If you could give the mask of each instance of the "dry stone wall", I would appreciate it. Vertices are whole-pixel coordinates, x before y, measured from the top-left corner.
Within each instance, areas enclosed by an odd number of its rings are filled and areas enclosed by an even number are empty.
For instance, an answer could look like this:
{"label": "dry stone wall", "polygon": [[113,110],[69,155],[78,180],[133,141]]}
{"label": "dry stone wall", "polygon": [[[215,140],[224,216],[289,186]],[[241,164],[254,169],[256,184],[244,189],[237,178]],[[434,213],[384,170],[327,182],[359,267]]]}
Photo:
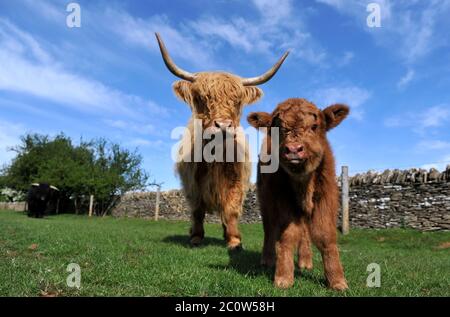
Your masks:
{"label": "dry stone wall", "polygon": [[[427,170],[420,169],[400,170],[387,170],[381,173],[370,171],[366,173],[356,175],[350,178],[350,221],[351,227],[362,228],[380,228],[407,227],[425,231],[438,230],[450,230],[450,165],[444,172],[440,172],[435,169]],[[120,202],[113,211],[114,216],[153,218],[155,209],[156,191],[146,193],[134,193],[123,196]],[[161,193],[159,215],[161,219],[174,220],[188,220],[190,217],[187,203],[181,191],[174,190]],[[252,185],[246,197],[242,219],[242,223],[252,223],[261,221],[259,209],[256,197],[256,189]],[[219,222],[220,218],[216,215],[206,215],[206,222]]]}
{"label": "dry stone wall", "polygon": [[0,202],[0,210],[4,210],[21,211],[25,211],[26,209],[26,203],[24,202]]}

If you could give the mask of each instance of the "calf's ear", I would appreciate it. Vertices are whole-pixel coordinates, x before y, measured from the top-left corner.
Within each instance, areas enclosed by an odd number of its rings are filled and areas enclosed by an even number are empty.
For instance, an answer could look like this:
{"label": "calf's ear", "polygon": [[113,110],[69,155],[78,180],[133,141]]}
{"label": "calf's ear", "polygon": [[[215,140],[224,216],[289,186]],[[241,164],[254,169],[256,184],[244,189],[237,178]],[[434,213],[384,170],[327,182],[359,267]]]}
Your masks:
{"label": "calf's ear", "polygon": [[182,80],[180,81],[176,81],[173,85],[173,90],[176,96],[181,100],[185,102],[191,106],[193,101],[191,87],[191,82],[190,82]]}
{"label": "calf's ear", "polygon": [[253,86],[245,86],[244,89],[243,103],[244,105],[248,104],[252,104],[258,101],[263,95],[263,93],[261,89],[257,87]]}
{"label": "calf's ear", "polygon": [[348,115],[350,111],[349,107],[347,105],[339,104],[334,104],[324,109],[322,112],[325,116],[326,128],[327,131],[332,129],[340,124]]}
{"label": "calf's ear", "polygon": [[253,112],[248,115],[247,120],[249,124],[255,128],[266,127],[270,127],[272,118],[270,114],[265,112]]}

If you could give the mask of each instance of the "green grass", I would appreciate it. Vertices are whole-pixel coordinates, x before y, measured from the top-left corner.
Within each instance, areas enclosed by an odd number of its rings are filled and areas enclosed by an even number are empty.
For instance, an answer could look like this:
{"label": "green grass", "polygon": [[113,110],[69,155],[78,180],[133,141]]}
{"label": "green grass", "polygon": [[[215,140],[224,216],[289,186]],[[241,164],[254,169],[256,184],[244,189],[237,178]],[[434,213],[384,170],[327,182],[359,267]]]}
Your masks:
{"label": "green grass", "polygon": [[[259,267],[263,233],[261,224],[241,225],[245,250],[238,253],[229,254],[222,239],[221,225],[211,224],[206,225],[207,238],[203,247],[193,249],[188,246],[187,232],[190,224],[186,222],[151,221],[139,219],[90,218],[81,216],[63,215],[33,220],[20,213],[0,210],[0,296],[39,296],[44,293],[66,296],[450,296],[450,249],[442,247],[444,242],[450,242],[450,232],[423,233],[406,229],[376,230],[352,230],[348,236],[340,237],[341,256],[350,289],[343,293],[332,292],[325,287],[320,256],[314,249],[314,269],[310,272],[296,272],[295,286],[287,290],[275,289],[272,284],[273,271]],[[66,286],[66,268],[69,263],[78,263],[81,268],[81,288],[77,290]],[[381,288],[366,288],[367,265],[374,262],[381,266]]]}

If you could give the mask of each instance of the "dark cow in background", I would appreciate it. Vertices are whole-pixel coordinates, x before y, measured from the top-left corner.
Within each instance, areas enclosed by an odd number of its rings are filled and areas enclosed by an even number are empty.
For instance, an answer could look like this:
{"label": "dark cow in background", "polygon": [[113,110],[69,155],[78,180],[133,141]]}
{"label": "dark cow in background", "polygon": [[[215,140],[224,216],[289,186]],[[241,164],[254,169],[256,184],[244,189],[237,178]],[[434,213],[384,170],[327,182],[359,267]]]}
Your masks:
{"label": "dark cow in background", "polygon": [[55,187],[45,183],[37,184],[32,184],[28,192],[27,198],[28,210],[28,217],[43,218],[46,210],[50,202],[55,200],[59,193],[59,189]]}

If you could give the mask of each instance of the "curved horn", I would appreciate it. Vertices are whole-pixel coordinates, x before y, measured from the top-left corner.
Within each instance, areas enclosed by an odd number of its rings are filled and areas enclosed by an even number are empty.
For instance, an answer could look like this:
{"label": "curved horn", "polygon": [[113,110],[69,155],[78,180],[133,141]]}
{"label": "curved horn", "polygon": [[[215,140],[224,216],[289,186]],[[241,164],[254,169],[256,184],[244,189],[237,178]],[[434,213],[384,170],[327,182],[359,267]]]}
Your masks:
{"label": "curved horn", "polygon": [[38,187],[41,185],[38,183],[34,183],[30,185],[34,187]]}
{"label": "curved horn", "polygon": [[261,76],[250,78],[243,78],[241,83],[245,86],[253,86],[260,85],[268,81],[274,76],[281,66],[285,59],[286,59],[290,52],[288,51],[283,54],[283,55],[273,67]]}
{"label": "curved horn", "polygon": [[50,188],[54,190],[59,191],[59,189],[58,188],[54,186],[50,186]]}
{"label": "curved horn", "polygon": [[180,78],[191,82],[195,80],[195,75],[186,71],[185,71],[177,66],[173,61],[170,56],[159,34],[160,33],[155,33],[164,62],[166,66],[169,70],[171,72],[176,76]]}

